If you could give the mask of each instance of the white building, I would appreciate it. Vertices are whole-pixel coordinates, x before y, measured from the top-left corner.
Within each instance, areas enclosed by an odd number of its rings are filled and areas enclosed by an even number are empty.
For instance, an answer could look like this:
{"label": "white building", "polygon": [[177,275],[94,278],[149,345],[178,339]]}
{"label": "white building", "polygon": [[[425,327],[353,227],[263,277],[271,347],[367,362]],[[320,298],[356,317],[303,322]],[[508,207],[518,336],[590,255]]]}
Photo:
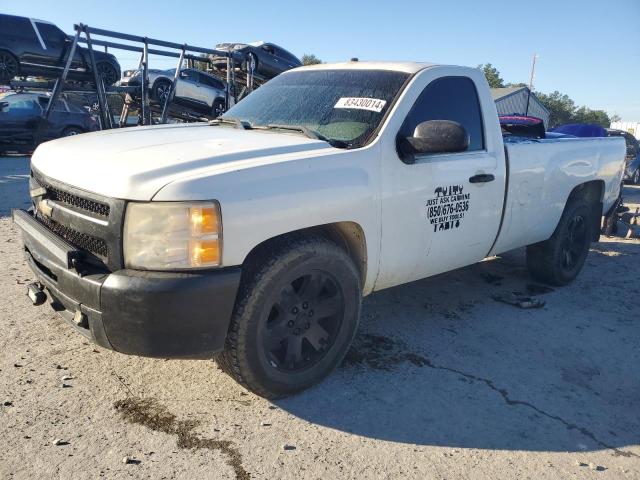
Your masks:
{"label": "white building", "polygon": [[[495,88],[491,89],[492,96],[496,104],[497,110],[499,115],[508,115],[513,114],[534,116],[540,118],[544,121],[545,128],[549,129],[549,121],[550,113],[546,107],[541,103],[534,93],[530,93],[529,88],[525,86],[515,87]],[[529,103],[527,110],[527,102]]]}
{"label": "white building", "polygon": [[612,122],[610,128],[625,131],[633,135],[636,139],[640,140],[640,122]]}

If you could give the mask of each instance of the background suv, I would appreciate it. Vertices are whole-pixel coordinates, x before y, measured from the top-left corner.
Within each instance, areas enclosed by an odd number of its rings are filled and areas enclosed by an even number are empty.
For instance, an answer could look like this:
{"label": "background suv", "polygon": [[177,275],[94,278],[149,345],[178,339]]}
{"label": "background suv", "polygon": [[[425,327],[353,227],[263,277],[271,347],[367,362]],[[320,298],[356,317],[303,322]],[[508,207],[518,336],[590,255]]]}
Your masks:
{"label": "background suv", "polygon": [[[220,43],[215,46],[215,50],[232,51],[235,65],[240,67],[246,71],[251,62],[254,62],[254,72],[261,76],[268,78],[272,78],[285,71],[297,67],[302,66],[302,62],[295,56],[283,48],[271,43],[259,42],[249,44],[239,43]],[[215,66],[219,68],[226,68],[226,57],[214,57],[212,59]]]}
{"label": "background suv", "polygon": [[[222,115],[226,108],[225,95],[225,82],[212,75],[196,69],[187,68],[180,71],[174,98],[175,102],[207,115],[215,117]],[[150,69],[148,73],[151,99],[162,105],[170,90],[175,74],[175,69],[163,70]],[[125,74],[120,84],[124,86],[140,86],[142,82],[142,73],[138,70],[128,70]]]}
{"label": "background suv", "polygon": [[32,93],[18,93],[0,96],[0,153],[9,151],[23,153],[27,153],[35,149],[37,145],[36,133],[41,127],[43,137],[38,141],[44,141],[61,137],[75,135],[90,131],[98,130],[98,123],[87,110],[72,104],[65,98],[58,99],[46,124],[42,116],[43,110],[47,105],[50,99],[47,95]]}
{"label": "background suv", "polygon": [[[53,23],[30,18],[0,14],[0,83],[7,83],[16,76],[38,76],[55,78],[62,73],[68,50],[71,46],[73,40]],[[111,85],[119,80],[121,72],[120,66],[114,55],[93,49],[98,71],[103,78],[105,85]],[[74,80],[90,82],[93,78],[90,65],[88,50],[78,45],[68,78]]]}

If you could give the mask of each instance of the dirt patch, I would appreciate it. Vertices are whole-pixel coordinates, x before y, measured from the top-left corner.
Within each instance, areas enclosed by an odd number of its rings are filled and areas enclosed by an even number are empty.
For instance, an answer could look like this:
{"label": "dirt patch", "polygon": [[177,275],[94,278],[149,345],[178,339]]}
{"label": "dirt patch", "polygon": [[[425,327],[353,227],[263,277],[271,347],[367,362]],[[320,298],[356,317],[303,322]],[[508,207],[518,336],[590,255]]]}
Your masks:
{"label": "dirt patch", "polygon": [[196,421],[190,421],[178,420],[176,416],[152,399],[143,399],[131,397],[123,400],[115,401],[114,406],[127,422],[142,425],[150,429],[168,434],[177,436],[177,446],[186,449],[205,449],[222,451],[228,458],[228,463],[233,469],[238,480],[250,480],[250,475],[242,465],[242,457],[231,441],[202,438],[192,432],[200,423]]}
{"label": "dirt patch", "polygon": [[421,367],[428,365],[429,361],[426,357],[407,351],[407,347],[404,343],[387,337],[376,335],[363,333],[356,336],[351,348],[342,363],[342,367],[365,365],[372,369],[386,371],[390,371],[402,363],[408,362],[416,366]]}

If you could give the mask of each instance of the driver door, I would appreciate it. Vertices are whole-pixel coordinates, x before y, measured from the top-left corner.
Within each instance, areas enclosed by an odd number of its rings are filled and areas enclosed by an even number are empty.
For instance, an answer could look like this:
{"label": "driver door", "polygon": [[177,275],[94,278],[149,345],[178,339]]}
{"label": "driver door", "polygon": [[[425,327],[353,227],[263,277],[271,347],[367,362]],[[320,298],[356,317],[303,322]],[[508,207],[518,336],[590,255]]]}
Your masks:
{"label": "driver door", "polygon": [[395,151],[392,158],[383,158],[384,163],[389,162],[389,174],[383,176],[383,191],[389,193],[383,197],[382,212],[382,257],[376,289],[426,277],[480,261],[488,254],[498,231],[504,194],[505,176],[503,159],[487,149],[482,112],[475,84],[468,77],[440,77],[429,83],[418,97],[402,124],[397,137],[410,137],[419,123],[431,120],[449,120],[457,122],[465,128],[470,140],[468,151],[456,153],[436,153],[415,155],[410,164],[403,163]]}

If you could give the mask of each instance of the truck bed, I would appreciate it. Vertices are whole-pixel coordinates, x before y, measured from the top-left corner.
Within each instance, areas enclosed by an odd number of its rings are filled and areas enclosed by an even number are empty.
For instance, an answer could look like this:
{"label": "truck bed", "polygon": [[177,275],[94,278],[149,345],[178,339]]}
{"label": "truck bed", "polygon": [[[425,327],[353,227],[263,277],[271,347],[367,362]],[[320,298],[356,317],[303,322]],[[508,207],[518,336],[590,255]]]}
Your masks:
{"label": "truck bed", "polygon": [[620,158],[624,158],[625,144],[619,138],[562,138],[537,140],[527,139],[505,143],[505,149],[508,172],[508,182],[506,191],[502,226],[496,242],[491,252],[492,255],[548,239],[552,234],[559,220],[569,195],[575,186],[593,180],[603,182],[603,212],[607,211],[619,195],[622,173]]}

